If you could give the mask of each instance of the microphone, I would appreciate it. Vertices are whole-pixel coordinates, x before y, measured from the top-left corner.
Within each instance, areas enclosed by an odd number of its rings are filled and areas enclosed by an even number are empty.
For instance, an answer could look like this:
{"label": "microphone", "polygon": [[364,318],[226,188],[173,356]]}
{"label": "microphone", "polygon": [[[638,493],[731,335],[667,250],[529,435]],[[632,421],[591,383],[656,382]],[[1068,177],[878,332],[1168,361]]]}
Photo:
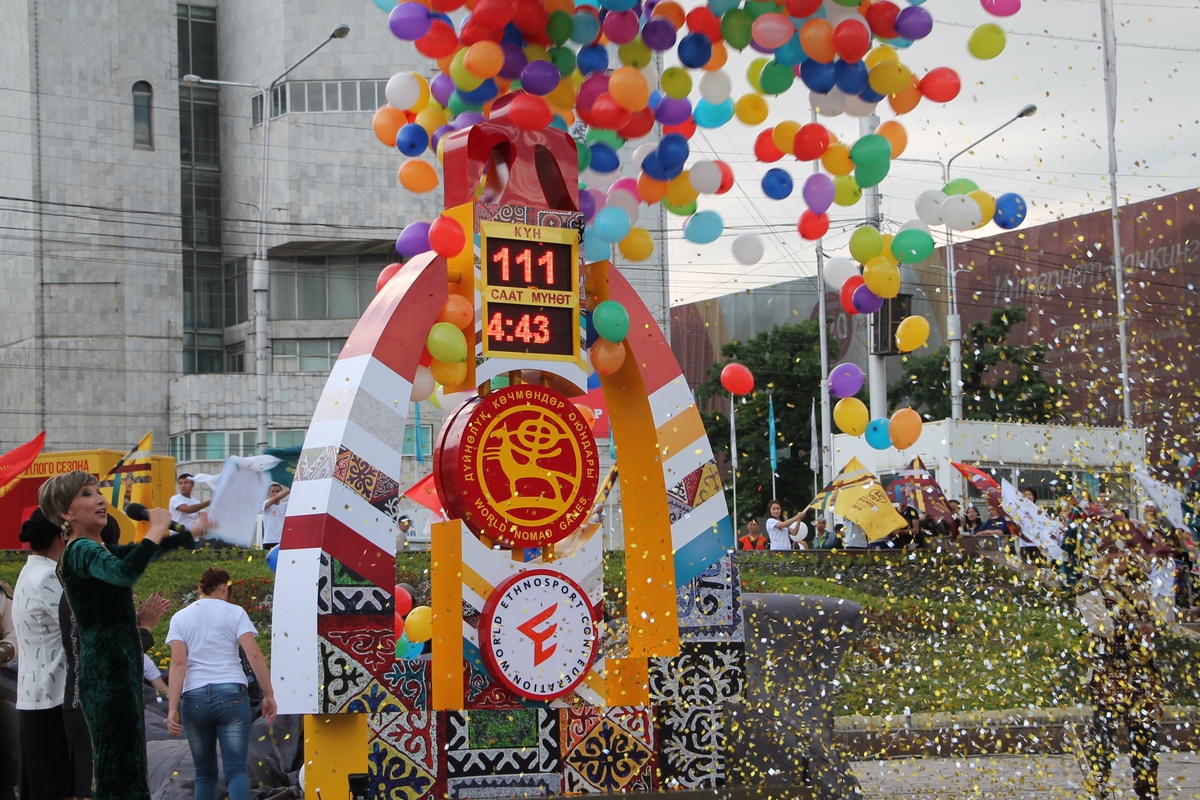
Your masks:
{"label": "microphone", "polygon": [[[145,522],[149,520],[149,516],[147,508],[143,505],[138,503],[130,503],[125,506],[124,511],[125,515],[134,521]],[[173,520],[169,525],[169,529],[177,533],[191,534],[191,531],[184,525]]]}

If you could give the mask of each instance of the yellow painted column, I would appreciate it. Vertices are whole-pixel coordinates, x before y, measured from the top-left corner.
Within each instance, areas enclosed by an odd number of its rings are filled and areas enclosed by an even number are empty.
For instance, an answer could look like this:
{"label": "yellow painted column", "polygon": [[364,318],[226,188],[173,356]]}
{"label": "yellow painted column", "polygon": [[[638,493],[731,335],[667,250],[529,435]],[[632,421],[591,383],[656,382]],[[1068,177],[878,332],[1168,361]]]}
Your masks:
{"label": "yellow painted column", "polygon": [[431,604],[433,633],[432,640],[432,705],[435,710],[461,710],[464,705],[464,665],[462,599],[463,566],[462,561],[462,522],[456,519],[431,525]]}
{"label": "yellow painted column", "polygon": [[348,774],[367,773],[369,767],[367,747],[369,736],[366,714],[339,714],[334,715],[306,715],[304,722],[305,791],[308,798],[320,798],[324,800],[342,800],[348,796]]}

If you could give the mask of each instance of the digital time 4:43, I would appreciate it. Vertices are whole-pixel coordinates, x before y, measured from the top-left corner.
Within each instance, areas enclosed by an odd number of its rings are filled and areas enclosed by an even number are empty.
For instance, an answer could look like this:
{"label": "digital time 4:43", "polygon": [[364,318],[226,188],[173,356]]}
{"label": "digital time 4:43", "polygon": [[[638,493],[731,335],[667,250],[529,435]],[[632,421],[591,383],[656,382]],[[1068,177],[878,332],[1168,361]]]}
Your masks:
{"label": "digital time 4:43", "polygon": [[551,322],[545,314],[536,314],[524,313],[514,318],[506,318],[502,312],[497,311],[490,316],[485,335],[497,342],[513,342],[518,340],[528,344],[547,344],[551,339]]}

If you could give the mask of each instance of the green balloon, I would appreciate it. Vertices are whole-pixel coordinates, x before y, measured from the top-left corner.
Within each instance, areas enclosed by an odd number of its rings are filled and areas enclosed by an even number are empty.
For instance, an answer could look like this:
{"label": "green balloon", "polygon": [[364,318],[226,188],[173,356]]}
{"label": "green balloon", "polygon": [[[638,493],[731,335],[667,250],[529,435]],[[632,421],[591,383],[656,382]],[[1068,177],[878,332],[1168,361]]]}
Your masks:
{"label": "green balloon", "polygon": [[561,75],[565,77],[574,71],[576,67],[576,57],[574,52],[568,48],[564,47],[553,47],[548,50],[551,62],[558,68]]}
{"label": "green balloon", "polygon": [[859,6],[861,1],[862,0],[833,0],[836,4],[841,6],[850,8]]}
{"label": "green balloon", "polygon": [[932,254],[935,247],[935,243],[932,236],[924,230],[918,229],[907,229],[896,234],[891,244],[892,254],[903,264],[914,264],[924,260]]}
{"label": "green balloon", "polygon": [[767,13],[777,12],[781,11],[779,5],[773,2],[764,2],[760,0],[750,0],[743,4],[743,8],[750,16],[752,21]]}
{"label": "green balloon", "polygon": [[550,13],[547,25],[547,34],[552,42],[559,46],[563,44],[569,39],[573,29],[572,16],[561,10],[557,10]]}
{"label": "green balloon", "polygon": [[864,188],[875,186],[882,182],[887,175],[890,169],[890,161],[885,161],[879,165],[872,165],[856,166],[854,174],[855,179],[859,186]]}
{"label": "green balloon", "polygon": [[584,171],[590,166],[591,156],[591,151],[585,144],[576,140],[578,159],[578,168],[580,172]]}
{"label": "green balloon", "polygon": [[503,388],[510,385],[510,381],[508,375],[498,375],[490,379],[490,385],[493,390]]}
{"label": "green balloon", "polygon": [[721,18],[720,26],[723,39],[728,45],[739,51],[745,49],[751,41],[753,20],[748,12],[739,8],[728,10]]}
{"label": "green balloon", "polygon": [[472,103],[462,98],[461,94],[457,90],[452,93],[448,103],[447,109],[453,117],[467,111],[481,111],[483,105]]}
{"label": "green balloon", "polygon": [[864,225],[857,228],[851,235],[849,245],[851,256],[857,261],[864,264],[881,253],[883,245],[882,236],[878,229],[868,225]]}
{"label": "green balloon", "polygon": [[627,336],[630,324],[630,319],[627,310],[617,301],[607,300],[598,304],[592,313],[591,320],[592,327],[599,336],[611,342],[618,343],[624,341]]}
{"label": "green balloon", "polygon": [[773,61],[764,66],[759,78],[759,82],[763,93],[770,95],[780,95],[792,87],[795,77],[795,73],[793,67]]}
{"label": "green balloon", "polygon": [[673,205],[665,201],[663,203],[668,212],[679,216],[686,217],[693,215],[696,211],[698,206],[697,201],[694,200],[684,205]]}
{"label": "green balloon", "polygon": [[586,129],[585,140],[589,144],[597,142],[605,143],[614,149],[620,149],[624,144],[624,140],[614,131],[594,127],[590,127]]}
{"label": "green balloon", "polygon": [[[891,154],[891,146],[887,139],[877,134],[869,134],[858,139],[851,148],[851,158],[857,168],[877,168],[881,165],[885,167],[884,173],[886,176],[886,167],[890,160]],[[873,184],[865,184],[859,183],[864,186]]]}
{"label": "green balloon", "polygon": [[467,344],[463,332],[450,322],[438,322],[433,325],[427,337],[426,347],[433,358],[448,364],[465,362],[467,355]]}
{"label": "green balloon", "polygon": [[965,195],[971,192],[979,190],[979,186],[973,181],[965,178],[958,178],[951,181],[945,185],[942,191],[948,196],[953,195]]}

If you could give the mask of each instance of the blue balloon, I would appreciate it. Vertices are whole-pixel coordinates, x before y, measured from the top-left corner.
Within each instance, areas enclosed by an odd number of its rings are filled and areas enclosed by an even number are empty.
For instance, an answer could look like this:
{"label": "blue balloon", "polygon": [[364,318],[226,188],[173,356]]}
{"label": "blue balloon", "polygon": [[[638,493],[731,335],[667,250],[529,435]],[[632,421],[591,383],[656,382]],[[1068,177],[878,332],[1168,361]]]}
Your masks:
{"label": "blue balloon", "polygon": [[775,50],[775,60],[780,63],[791,66],[796,66],[808,59],[808,55],[804,51],[799,38],[799,34],[796,32],[788,42]]}
{"label": "blue balloon", "polygon": [[555,113],[550,124],[550,128],[556,129],[564,131],[569,131],[569,128],[563,118]]}
{"label": "blue balloon", "polygon": [[648,107],[653,108],[658,105],[659,102],[666,97],[661,91],[662,90],[655,89],[650,94],[649,100],[647,104]]}
{"label": "blue balloon", "polygon": [[677,57],[684,66],[691,69],[699,69],[709,62],[712,56],[712,41],[702,33],[690,33],[679,41],[676,51]]}
{"label": "blue balloon", "polygon": [[740,0],[708,0],[708,5],[713,14],[719,18],[726,12],[740,6]]}
{"label": "blue balloon", "polygon": [[606,241],[596,234],[594,228],[590,226],[585,228],[584,243],[584,250],[585,258],[589,263],[607,260],[611,258],[612,254],[611,243]]}
{"label": "blue balloon", "polygon": [[687,241],[698,244],[708,244],[719,238],[724,229],[723,220],[717,211],[703,210],[695,213],[689,218],[684,227],[684,234]]}
{"label": "blue balloon", "polygon": [[587,380],[587,389],[590,391],[600,387],[601,383],[599,373],[594,372],[589,374]]}
{"label": "blue balloon", "polygon": [[793,191],[793,179],[787,171],[781,168],[771,168],[764,175],[761,182],[762,190],[767,197],[776,200],[786,199]]}
{"label": "blue balloon", "polygon": [[396,137],[396,147],[403,154],[409,156],[418,156],[425,152],[429,144],[429,135],[425,128],[415,123],[408,123],[401,127]]}
{"label": "blue balloon", "polygon": [[518,48],[523,48],[526,43],[523,35],[520,30],[515,24],[510,22],[505,26],[500,44],[508,44],[516,46]]}
{"label": "blue balloon", "polygon": [[652,151],[646,155],[641,164],[642,171],[649,177],[654,180],[663,181],[669,180],[666,170],[661,163],[656,151]]}
{"label": "blue balloon", "polygon": [[417,658],[422,654],[424,647],[424,643],[420,643],[412,642],[408,637],[406,632],[402,632],[396,640],[395,657],[399,659],[411,660]]}
{"label": "blue balloon", "polygon": [[882,101],[885,96],[875,92],[869,85],[861,92],[859,94],[860,99],[867,103],[877,103]]}
{"label": "blue balloon", "polygon": [[662,137],[657,148],[658,161],[667,170],[684,165],[690,153],[690,148],[687,140],[683,135],[676,133],[668,133]]}
{"label": "blue balloon", "polygon": [[572,15],[573,28],[569,38],[574,42],[581,45],[590,45],[595,42],[600,32],[600,24],[597,17],[589,13],[580,12]]}
{"label": "blue balloon", "polygon": [[805,86],[811,90],[820,94],[827,94],[836,84],[836,69],[833,63],[825,64],[809,58],[800,65],[800,77]]}
{"label": "blue balloon", "polygon": [[272,572],[276,572],[279,554],[279,546],[277,545],[265,554],[265,558],[267,565]]}
{"label": "blue balloon", "polygon": [[865,89],[869,89],[868,77],[869,71],[865,63],[861,61],[850,63],[837,59],[835,63],[835,81],[837,88],[847,95],[858,95]]}
{"label": "blue balloon", "polygon": [[587,147],[591,154],[590,169],[600,173],[609,173],[618,169],[620,165],[620,159],[616,151],[609,144],[602,142],[594,142]]}
{"label": "blue balloon", "polygon": [[397,0],[373,0],[374,4],[381,10],[385,12],[389,12],[398,5]]}
{"label": "blue balloon", "polygon": [[580,48],[576,57],[576,65],[580,73],[585,76],[589,75],[595,72],[601,72],[607,69],[609,61],[607,51],[603,46],[595,45],[589,45]]}
{"label": "blue balloon", "polygon": [[590,313],[584,313],[581,317],[581,322],[585,336],[585,346],[590,348],[599,336],[593,325]]}
{"label": "blue balloon", "polygon": [[869,446],[877,450],[886,450],[892,446],[889,431],[890,424],[888,419],[884,417],[880,417],[870,421],[865,432],[865,438]]}
{"label": "blue balloon", "polygon": [[600,0],[600,4],[602,8],[614,11],[624,11],[632,9],[637,4],[638,0]]}
{"label": "blue balloon", "polygon": [[730,97],[721,103],[714,105],[703,99],[697,101],[693,113],[693,119],[697,127],[709,129],[719,128],[732,119],[734,112],[734,103]]}
{"label": "blue balloon", "polygon": [[996,210],[993,217],[994,222],[1003,229],[1010,230],[1016,228],[1025,220],[1027,212],[1026,203],[1020,195],[1013,193],[1005,193],[996,198]]}
{"label": "blue balloon", "polygon": [[632,224],[628,213],[623,209],[614,205],[600,209],[594,217],[593,230],[595,236],[610,244],[618,243],[628,235]]}
{"label": "blue balloon", "polygon": [[493,99],[498,95],[499,91],[498,85],[494,79],[488,78],[481,83],[477,88],[469,91],[457,90],[460,97],[469,103],[475,105],[481,105]]}

